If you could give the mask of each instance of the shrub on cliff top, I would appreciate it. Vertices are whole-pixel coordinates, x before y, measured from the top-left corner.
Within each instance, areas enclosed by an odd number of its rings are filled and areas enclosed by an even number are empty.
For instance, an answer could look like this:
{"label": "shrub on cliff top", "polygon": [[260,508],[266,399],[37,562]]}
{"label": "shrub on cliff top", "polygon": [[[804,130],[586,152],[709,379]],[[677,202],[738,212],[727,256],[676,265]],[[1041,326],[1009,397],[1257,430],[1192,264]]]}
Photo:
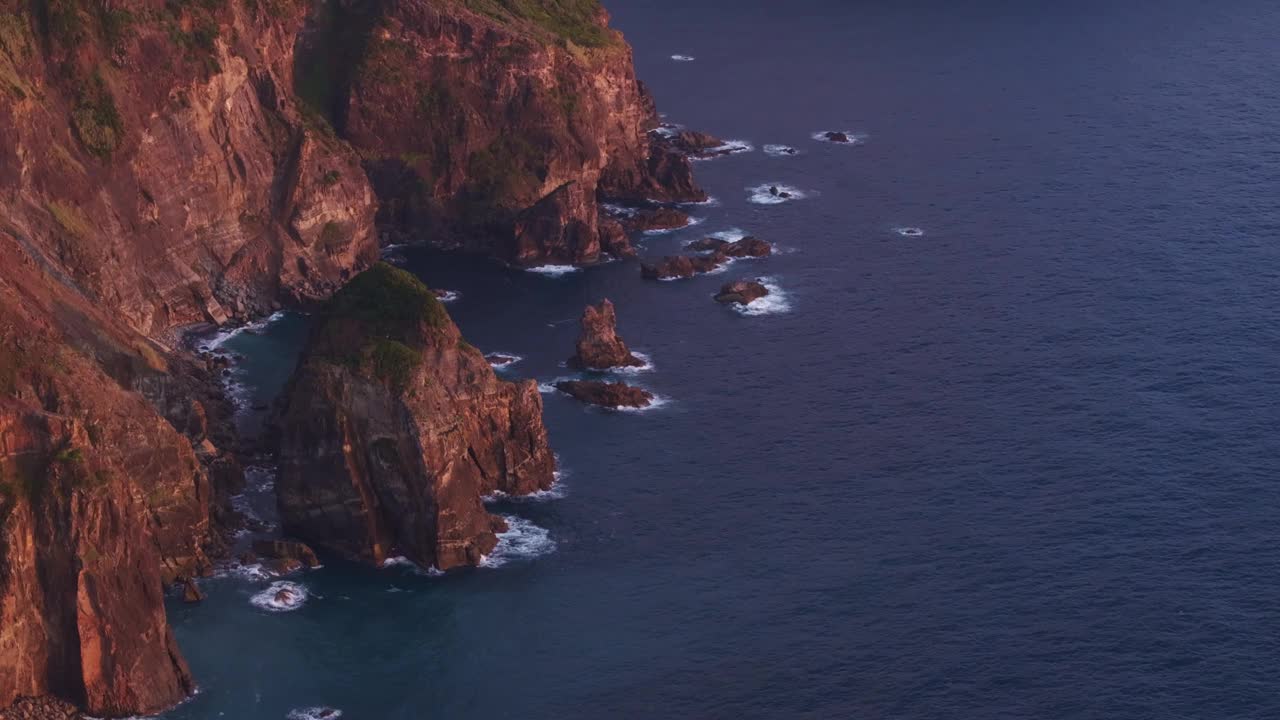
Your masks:
{"label": "shrub on cliff top", "polygon": [[612,38],[609,32],[595,21],[601,9],[599,0],[463,0],[466,7],[500,21],[523,20],[559,39],[584,47],[599,47],[609,44]]}
{"label": "shrub on cliff top", "polygon": [[368,336],[393,339],[403,342],[413,342],[417,327],[424,322],[432,328],[441,328],[449,322],[447,311],[427,286],[412,274],[383,262],[379,262],[356,277],[333,297],[326,312],[327,320],[356,320]]}
{"label": "shrub on cliff top", "polygon": [[367,373],[402,390],[421,360],[419,349],[423,343],[421,328],[443,329],[450,321],[447,312],[433,293],[413,275],[384,263],[379,263],[355,278],[331,299],[325,310],[316,341],[316,356],[325,361],[342,364]]}

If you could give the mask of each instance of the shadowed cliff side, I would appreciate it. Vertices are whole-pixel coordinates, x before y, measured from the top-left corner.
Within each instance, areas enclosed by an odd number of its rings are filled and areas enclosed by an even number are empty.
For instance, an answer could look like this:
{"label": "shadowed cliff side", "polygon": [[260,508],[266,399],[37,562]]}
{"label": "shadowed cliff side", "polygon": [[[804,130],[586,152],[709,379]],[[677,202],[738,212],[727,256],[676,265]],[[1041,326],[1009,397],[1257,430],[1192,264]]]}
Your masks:
{"label": "shadowed cliff side", "polygon": [[501,529],[501,520],[486,513],[481,496],[496,492],[523,494],[552,486],[555,466],[541,418],[542,402],[534,381],[514,383],[499,380],[479,351],[465,342],[437,298],[414,276],[381,263],[356,278],[330,301],[313,333],[281,412],[278,497],[285,532],[350,558],[376,563],[401,554],[424,567],[448,568],[475,564],[496,545],[495,529]]}

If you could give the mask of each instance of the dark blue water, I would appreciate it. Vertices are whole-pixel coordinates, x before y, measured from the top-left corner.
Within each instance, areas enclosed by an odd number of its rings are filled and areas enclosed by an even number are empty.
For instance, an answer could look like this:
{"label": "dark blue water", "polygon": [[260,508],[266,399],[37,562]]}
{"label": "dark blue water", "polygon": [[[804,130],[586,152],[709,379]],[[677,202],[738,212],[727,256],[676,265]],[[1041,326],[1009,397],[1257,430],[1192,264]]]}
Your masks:
{"label": "dark blue water", "polygon": [[[525,356],[511,374],[548,380],[563,374],[584,303],[612,297],[625,339],[653,357],[657,370],[635,379],[671,401],[648,414],[596,413],[558,395],[546,395],[546,422],[567,474],[564,498],[497,507],[547,530],[556,551],[439,579],[331,564],[301,578],[313,595],[299,611],[267,614],[247,602],[266,582],[214,580],[205,605],[169,608],[203,693],[169,718],[282,718],[292,708],[328,703],[352,718],[1266,718],[1280,716],[1280,486],[1280,308],[1280,83],[1280,6],[1265,1],[957,2],[614,0],[609,7],[635,47],[638,67],[672,121],[754,143],[757,151],[699,164],[699,178],[720,203],[697,210],[702,226],[644,240],[646,255],[660,255],[703,233],[739,227],[794,251],[683,283],[641,283],[634,264],[614,264],[557,279],[427,254],[409,258],[429,283],[463,292],[450,311],[476,346]],[[747,318],[709,299],[724,280],[766,274],[786,293],[790,311]],[[268,388],[292,364],[284,342],[265,350],[242,345],[251,378]],[[751,205],[746,187],[783,182],[809,194],[785,205]],[[295,317],[231,345],[297,336],[305,321]],[[855,148],[814,142],[809,135],[828,128],[866,134]],[[802,155],[775,159],[759,149],[770,142],[795,145]],[[924,237],[897,236],[899,226],[920,226]]]}

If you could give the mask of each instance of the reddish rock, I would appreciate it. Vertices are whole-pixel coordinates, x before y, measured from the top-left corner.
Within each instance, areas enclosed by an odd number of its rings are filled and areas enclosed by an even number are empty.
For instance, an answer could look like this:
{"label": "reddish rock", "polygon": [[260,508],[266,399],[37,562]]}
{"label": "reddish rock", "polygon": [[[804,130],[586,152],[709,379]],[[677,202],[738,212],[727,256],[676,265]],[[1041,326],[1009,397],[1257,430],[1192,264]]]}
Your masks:
{"label": "reddish rock", "polygon": [[690,222],[690,218],[688,214],[680,210],[669,207],[660,207],[651,209],[640,209],[622,220],[623,227],[630,232],[677,229],[687,226]]}
{"label": "reddish rock", "polygon": [[326,305],[286,395],[282,414],[277,491],[283,527],[286,533],[345,557],[374,564],[402,554],[420,566],[444,569],[475,564],[496,545],[494,526],[480,498],[497,491],[520,495],[552,486],[555,464],[541,419],[542,401],[535,382],[510,383],[499,380],[481,353],[465,342],[443,306],[414,276],[381,263],[355,279]]}
{"label": "reddish rock", "polygon": [[[590,263],[601,250],[625,256],[607,249],[595,214],[595,197],[686,201],[705,199],[683,154],[651,144],[648,132],[655,120],[652,101],[635,76],[630,47],[607,23],[608,14],[591,3],[538,3],[537,18],[519,13],[471,11],[466,3],[408,0],[394,3],[330,3],[340,23],[367,23],[379,29],[354,59],[344,55],[338,34],[304,36],[302,56],[327,65],[341,91],[333,103],[335,127],[361,152],[382,203],[380,219],[385,226],[436,245],[489,254],[515,264]],[[570,183],[580,199],[556,197]]]}
{"label": "reddish rock", "polygon": [[690,278],[698,274],[707,273],[720,267],[726,263],[729,258],[719,253],[713,253],[709,255],[697,256],[667,256],[657,263],[641,265],[641,275],[647,279],[679,279]]}
{"label": "reddish rock", "polygon": [[629,407],[634,408],[648,407],[654,398],[653,394],[645,390],[619,382],[585,381],[561,381],[554,384],[557,389],[583,402],[609,408]]}
{"label": "reddish rock", "polygon": [[500,367],[509,365],[517,361],[519,358],[513,356],[496,353],[486,354],[484,359],[489,362],[491,366]]}
{"label": "reddish rock", "polygon": [[617,367],[639,367],[645,365],[644,361],[632,354],[623,340],[616,333],[616,311],[610,300],[605,299],[597,306],[587,306],[581,318],[581,331],[576,348],[576,354],[568,360],[572,367],[592,369],[605,369]]}
{"label": "reddish rock", "polygon": [[753,236],[748,236],[732,242],[716,238],[708,238],[692,241],[686,244],[686,249],[698,251],[708,251],[734,258],[751,257],[766,257],[772,254],[772,246],[768,242],[758,239]]}
{"label": "reddish rock", "polygon": [[846,143],[850,142],[849,136],[843,132],[829,132],[824,133],[825,139],[831,142],[840,143]]}
{"label": "reddish rock", "polygon": [[52,697],[23,697],[17,699],[11,706],[5,709],[0,709],[0,720],[80,720],[84,717],[74,705]]}
{"label": "reddish rock", "polygon": [[663,139],[667,146],[687,155],[696,156],[706,155],[708,151],[724,146],[723,140],[703,132],[688,130],[680,130]]}
{"label": "reddish rock", "polygon": [[727,304],[734,303],[746,305],[769,294],[768,289],[758,281],[738,280],[733,282],[725,284],[714,298],[718,302]]}
{"label": "reddish rock", "polygon": [[313,549],[305,543],[293,540],[273,539],[257,540],[252,543],[253,553],[260,557],[296,561],[299,565],[309,568],[315,568],[320,566],[320,562]]}
{"label": "reddish rock", "polygon": [[191,604],[198,603],[204,600],[205,596],[195,579],[188,579],[182,582],[183,598],[183,602]]}

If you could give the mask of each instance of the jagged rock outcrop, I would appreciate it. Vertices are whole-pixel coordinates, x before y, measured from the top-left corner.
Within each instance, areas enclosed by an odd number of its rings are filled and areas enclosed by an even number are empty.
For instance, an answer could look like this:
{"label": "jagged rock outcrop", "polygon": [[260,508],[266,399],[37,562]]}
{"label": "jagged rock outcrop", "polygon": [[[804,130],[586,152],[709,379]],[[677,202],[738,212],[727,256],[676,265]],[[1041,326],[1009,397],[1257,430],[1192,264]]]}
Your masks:
{"label": "jagged rock outcrop", "polygon": [[655,263],[642,263],[641,268],[641,275],[646,279],[665,280],[690,278],[696,275],[710,272],[719,268],[730,259],[718,252],[714,252],[708,255],[690,256],[668,256]]}
{"label": "jagged rock outcrop", "polygon": [[580,320],[581,332],[576,345],[576,353],[568,361],[571,367],[601,370],[619,367],[641,367],[645,365],[644,361],[632,353],[616,331],[616,312],[611,300],[606,299],[595,306],[587,306]]}
{"label": "jagged rock outcrop", "polygon": [[541,419],[542,401],[535,382],[511,383],[499,380],[481,353],[466,343],[438,300],[413,276],[382,263],[354,279],[329,302],[310,340],[281,412],[280,470],[277,488],[284,532],[349,558],[377,564],[400,554],[422,565],[443,569],[475,564],[494,547],[501,521],[485,512],[481,497],[497,491],[520,495],[552,486],[554,463]]}
{"label": "jagged rock outcrop", "polygon": [[746,305],[769,294],[769,290],[760,282],[751,280],[738,280],[724,285],[714,297],[716,301],[725,304],[739,304]]}
{"label": "jagged rock outcrop", "polygon": [[653,394],[645,390],[619,382],[609,382],[588,380],[561,381],[554,384],[557,389],[583,402],[612,409],[623,408],[644,408],[650,406],[654,398]]}
{"label": "jagged rock outcrop", "polygon": [[773,247],[767,242],[751,236],[747,236],[736,241],[729,241],[718,238],[708,238],[692,241],[686,244],[686,249],[709,252],[735,258],[752,257],[756,258],[771,256]]}
{"label": "jagged rock outcrop", "polygon": [[596,261],[600,249],[615,255],[628,255],[625,245],[610,249],[620,235],[614,221],[601,218],[597,197],[701,202],[706,196],[695,184],[687,157],[665,144],[655,144],[647,132],[657,124],[652,101],[635,77],[630,48],[607,24],[607,13],[595,2],[464,3],[457,0],[402,0],[395,3],[330,3],[304,39],[303,58],[332,58],[318,103],[327,110],[339,134],[359,149],[383,204],[379,219],[388,228],[432,244],[484,253],[517,265],[570,261],[580,264]]}

